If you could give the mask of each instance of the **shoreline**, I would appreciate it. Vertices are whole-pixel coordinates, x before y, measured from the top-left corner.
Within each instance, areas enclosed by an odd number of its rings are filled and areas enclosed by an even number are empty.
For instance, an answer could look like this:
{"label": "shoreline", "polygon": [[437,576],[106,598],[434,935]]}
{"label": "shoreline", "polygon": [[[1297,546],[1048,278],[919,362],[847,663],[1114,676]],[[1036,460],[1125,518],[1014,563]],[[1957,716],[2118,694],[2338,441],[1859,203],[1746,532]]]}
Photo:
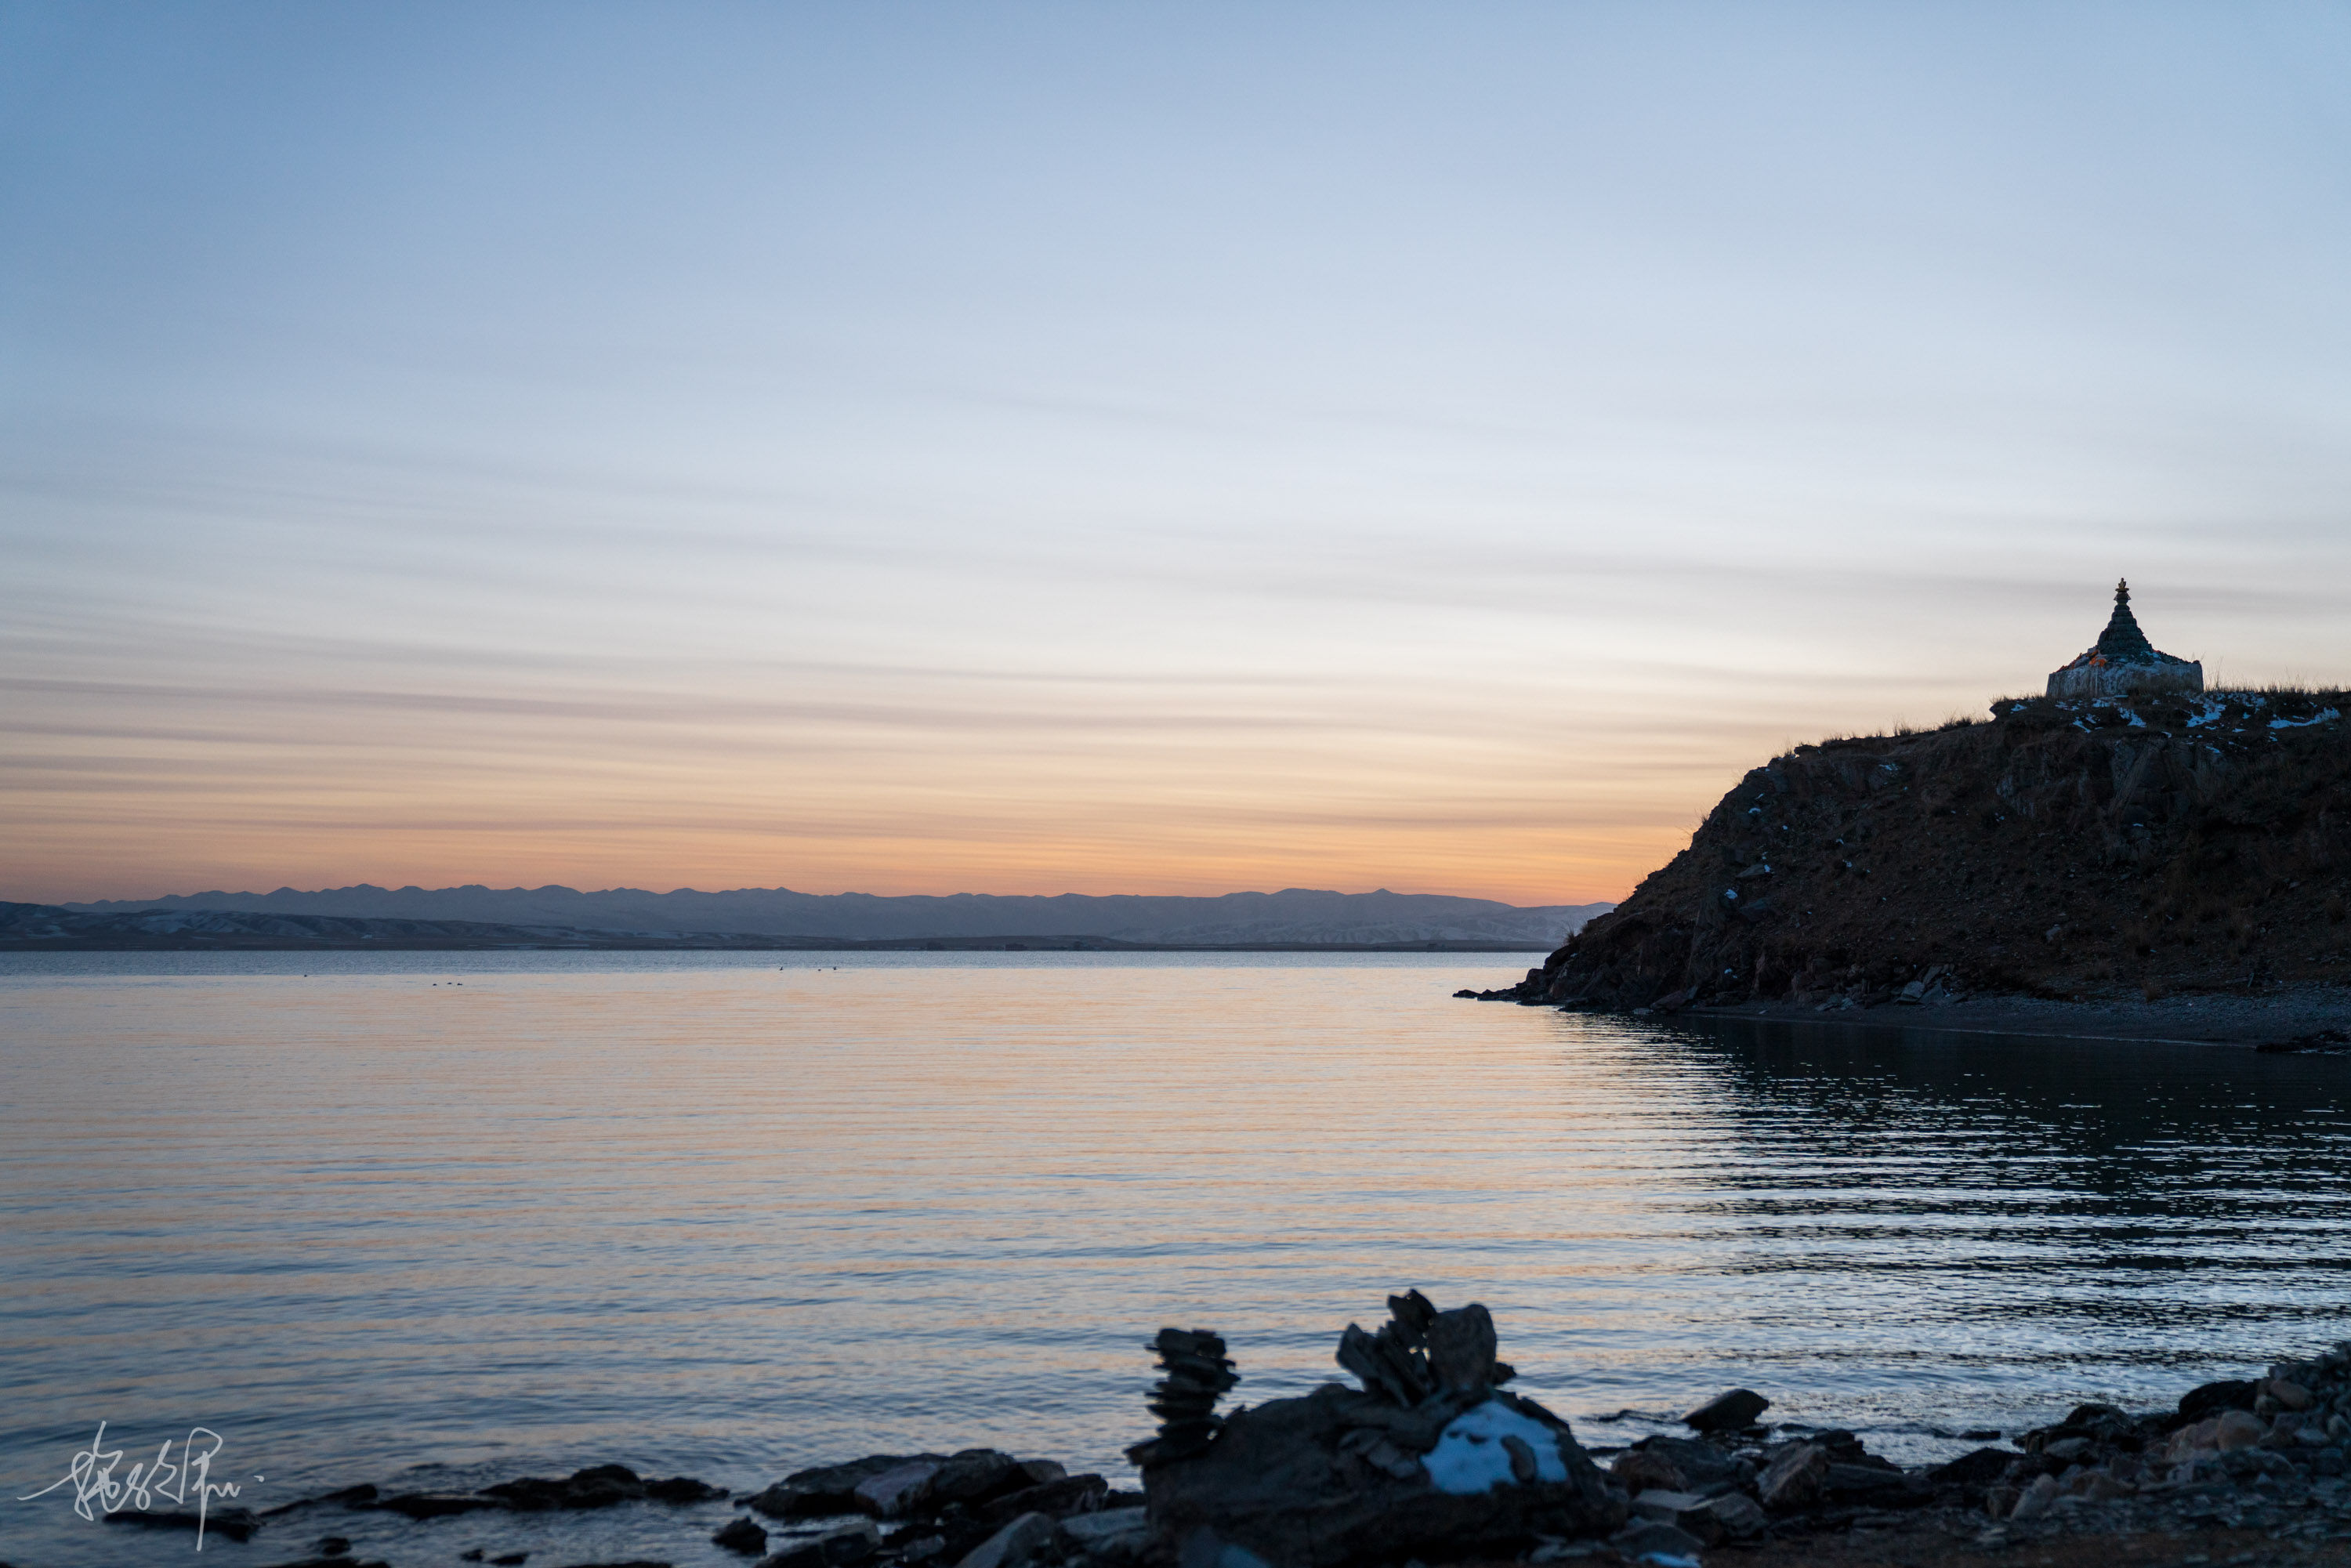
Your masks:
{"label": "shoreline", "polygon": [[846,939],[799,937],[682,938],[618,935],[609,940],[373,936],[348,939],[309,939],[193,933],[140,938],[0,939],[0,955],[91,952],[367,952],[371,951],[622,952],[925,952],[1259,953],[1395,953],[1488,954],[1545,952],[1547,944],[1449,940],[1383,943],[1270,943],[1202,944],[1150,943],[1087,936],[1047,936]]}
{"label": "shoreline", "polygon": [[[2351,1341],[2321,1354],[2187,1390],[2173,1409],[2135,1415],[2105,1404],[2080,1405],[2050,1425],[2006,1434],[1944,1463],[1900,1467],[1870,1453],[1850,1430],[1760,1420],[1769,1399],[1736,1389],[1682,1418],[1687,1431],[1584,1448],[1562,1433],[1583,1469],[1583,1523],[1560,1537],[1492,1522],[1564,1488],[1502,1480],[1456,1499],[1459,1548],[1425,1540],[1410,1555],[1434,1568],[1574,1563],[1896,1568],[1923,1564],[2351,1562]],[[472,1478],[348,1488],[264,1510],[214,1507],[207,1531],[279,1568],[401,1568],[423,1561],[626,1564],[637,1568],[718,1560],[767,1568],[1173,1568],[1198,1557],[1218,1568],[1286,1568],[1228,1538],[1201,1555],[1196,1515],[1238,1506],[1228,1527],[1303,1546],[1332,1522],[1302,1501],[1290,1525],[1250,1513],[1251,1492],[1221,1506],[1200,1484],[1219,1460],[1144,1458],[1144,1492],[1008,1451],[975,1448],[952,1454],[882,1454],[800,1469],[758,1490],[730,1493],[687,1477],[658,1480],[615,1465],[470,1487]],[[1281,1412],[1340,1399],[1405,1446],[1384,1458],[1404,1490],[1373,1477],[1346,1483],[1366,1506],[1413,1511],[1429,1484],[1411,1459],[1413,1408],[1333,1384],[1317,1397],[1275,1401],[1259,1414],[1310,1454],[1318,1441]],[[1373,1568],[1385,1557],[1332,1536],[1327,1568]],[[1489,1386],[1422,1400],[1419,1410],[1475,1409],[1479,1399],[1513,1399]],[[193,1517],[177,1514],[119,1521],[193,1533]],[[1252,1457],[1266,1453],[1263,1428],[1238,1440]]]}
{"label": "shoreline", "polygon": [[2033,1038],[2089,1042],[2228,1047],[2281,1053],[2351,1054],[2351,989],[2324,981],[2278,987],[2257,995],[2180,994],[2151,1000],[2125,997],[2062,1000],[2015,995],[1929,996],[1915,1003],[1756,1001],[1732,1005],[1638,1008],[1620,1010],[1533,1001],[1506,991],[1457,992],[1459,997],[1659,1022],[1738,1022],[1890,1031]]}
{"label": "shoreline", "polygon": [[2282,1049],[2323,1052],[2351,1051],[2351,991],[2324,983],[2282,988],[2274,993],[2256,996],[2185,995],[2149,1000],[2124,998],[2064,1001],[2026,997],[1971,997],[1907,1005],[1893,1001],[1875,1007],[1766,1002],[1728,1007],[1686,1009],[1668,1017],[1788,1023],[1823,1023],[1938,1032],[2036,1037],[2080,1040]]}

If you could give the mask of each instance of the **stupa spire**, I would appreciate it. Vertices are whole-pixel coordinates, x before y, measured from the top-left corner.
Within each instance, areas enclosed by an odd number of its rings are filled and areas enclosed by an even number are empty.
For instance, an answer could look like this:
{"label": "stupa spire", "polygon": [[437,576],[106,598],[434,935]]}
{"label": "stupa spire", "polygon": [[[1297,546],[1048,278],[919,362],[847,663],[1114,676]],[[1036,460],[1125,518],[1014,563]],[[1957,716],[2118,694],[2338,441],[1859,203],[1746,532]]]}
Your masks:
{"label": "stupa spire", "polygon": [[2116,585],[2114,608],[2110,619],[2095,645],[2095,651],[2110,662],[2120,660],[2146,660],[2156,652],[2138,625],[2129,607],[2129,595],[2126,579],[2120,579]]}

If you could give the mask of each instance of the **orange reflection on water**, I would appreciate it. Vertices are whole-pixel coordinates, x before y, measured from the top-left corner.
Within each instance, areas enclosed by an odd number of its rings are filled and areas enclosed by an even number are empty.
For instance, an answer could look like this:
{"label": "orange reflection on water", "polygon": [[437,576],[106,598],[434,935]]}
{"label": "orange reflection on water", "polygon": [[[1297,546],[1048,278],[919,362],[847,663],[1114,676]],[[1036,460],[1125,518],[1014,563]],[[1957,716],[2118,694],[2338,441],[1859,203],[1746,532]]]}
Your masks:
{"label": "orange reflection on water", "polygon": [[1144,1432],[1144,1337],[1165,1322],[1217,1328],[1236,1345],[1250,1402],[1323,1380],[1337,1331],[1404,1284],[1492,1307],[1528,1390],[1583,1421],[1628,1406],[1665,1416],[1733,1381],[1763,1386],[1783,1415],[1878,1425],[1892,1446],[1955,1419],[2010,1425],[2048,1402],[2178,1384],[2184,1366],[2289,1349],[2335,1309],[2346,1155],[2339,1062],[2067,1051],[2042,1044],[1714,1036],[1450,998],[1516,958],[927,955],[262,956],[213,962],[107,957],[0,973],[0,1159],[11,1244],[6,1322],[19,1395],[0,1416],[0,1448],[43,1453],[104,1389],[110,1420],[164,1427],[195,1419],[269,1448],[285,1483],[372,1480],[420,1458],[497,1458],[511,1469],[615,1458],[748,1486],[799,1462],[991,1441],[1101,1467]]}

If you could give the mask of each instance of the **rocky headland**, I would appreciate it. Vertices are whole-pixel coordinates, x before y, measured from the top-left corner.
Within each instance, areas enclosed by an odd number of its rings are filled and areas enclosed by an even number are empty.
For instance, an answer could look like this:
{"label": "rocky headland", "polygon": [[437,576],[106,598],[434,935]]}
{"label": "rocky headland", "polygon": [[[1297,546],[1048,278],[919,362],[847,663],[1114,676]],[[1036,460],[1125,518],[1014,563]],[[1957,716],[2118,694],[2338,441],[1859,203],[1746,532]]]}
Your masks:
{"label": "rocky headland", "polygon": [[2303,1021],[2351,1019],[2342,988],[2351,977],[2351,701],[2341,693],[2265,691],[2001,700],[1988,721],[1958,721],[1935,730],[1802,745],[1749,773],[1708,815],[1685,850],[1511,987],[1469,996],[1556,1005],[1668,1011],[1769,1005],[1823,1011],[1991,997],[2057,1002],[2156,1003],[2171,997],[2301,995]]}

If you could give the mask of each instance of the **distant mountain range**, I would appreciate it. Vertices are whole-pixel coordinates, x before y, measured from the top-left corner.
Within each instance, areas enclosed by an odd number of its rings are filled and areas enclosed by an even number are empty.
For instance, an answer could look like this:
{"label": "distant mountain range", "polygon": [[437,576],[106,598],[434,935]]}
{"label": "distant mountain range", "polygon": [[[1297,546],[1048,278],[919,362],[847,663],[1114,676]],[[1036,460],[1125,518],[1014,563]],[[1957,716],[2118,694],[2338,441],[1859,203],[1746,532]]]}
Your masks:
{"label": "distant mountain range", "polygon": [[569,887],[397,889],[363,885],[310,892],[284,888],[266,894],[212,892],[141,901],[103,901],[57,906],[110,927],[120,917],[226,912],[346,920],[450,923],[655,937],[668,944],[703,936],[768,936],[862,942],[1092,937],[1118,943],[1207,946],[1323,945],[1474,944],[1549,950],[1613,904],[1515,906],[1494,901],[1433,894],[1358,894],[1299,889],[1207,897],[1067,894],[1054,896],[809,894],[780,888],[715,892],[617,889],[584,893]]}

